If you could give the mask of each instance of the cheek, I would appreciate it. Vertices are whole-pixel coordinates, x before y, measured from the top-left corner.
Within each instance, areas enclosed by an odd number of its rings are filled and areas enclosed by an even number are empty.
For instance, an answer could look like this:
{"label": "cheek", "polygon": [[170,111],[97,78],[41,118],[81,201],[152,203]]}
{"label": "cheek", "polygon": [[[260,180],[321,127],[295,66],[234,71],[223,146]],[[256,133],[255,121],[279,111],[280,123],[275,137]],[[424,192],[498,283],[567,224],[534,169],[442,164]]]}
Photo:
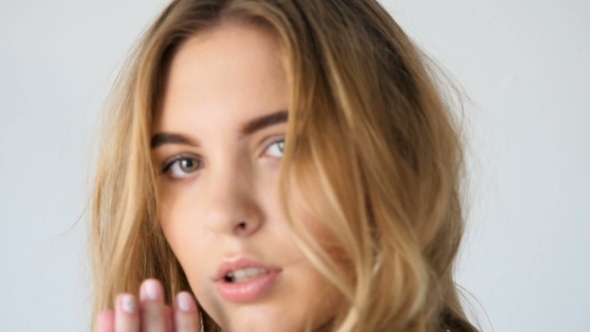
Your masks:
{"label": "cheek", "polygon": [[168,209],[168,213],[162,213],[160,218],[164,235],[168,243],[179,262],[188,280],[191,290],[196,297],[198,302],[203,306],[210,308],[215,301],[211,289],[208,285],[212,283],[210,276],[202,271],[209,271],[214,264],[210,255],[203,254],[209,252],[203,246],[204,241],[201,230],[199,231],[197,223],[190,222],[194,216],[192,216],[188,213],[183,213],[183,210],[178,208]]}
{"label": "cheek", "polygon": [[164,235],[168,244],[177,258],[186,274],[190,278],[193,274],[191,270],[198,270],[206,266],[209,256],[202,254],[208,252],[202,248],[205,242],[203,238],[203,231],[199,229],[200,225],[194,220],[198,220],[197,209],[192,205],[179,202],[172,202],[163,200],[159,210],[159,218]]}
{"label": "cheek", "polygon": [[183,211],[182,206],[164,198],[158,206],[158,216],[163,232],[168,243],[174,252],[176,256],[180,258],[179,253],[187,252],[184,247],[187,245],[184,240],[183,234],[190,232],[190,224],[186,221],[191,217],[186,215],[187,213]]}
{"label": "cheek", "polygon": [[183,187],[178,187],[168,184],[161,184],[158,189],[159,190],[158,205],[158,217],[164,233],[170,245],[176,254],[184,252],[181,248],[186,246],[190,246],[190,243],[186,243],[188,238],[198,236],[201,232],[196,228],[200,225],[193,221],[201,219],[198,214],[200,209],[194,202],[198,201],[194,198],[195,194]]}
{"label": "cheek", "polygon": [[201,223],[196,222],[202,218],[199,214],[201,208],[195,205],[193,200],[184,200],[164,195],[160,195],[161,200],[159,205],[158,214],[162,229],[167,242],[180,264],[189,282],[189,286],[201,305],[209,309],[213,308],[217,305],[214,297],[211,276],[203,271],[214,271],[218,263],[210,253],[214,242],[206,234]]}
{"label": "cheek", "polygon": [[[348,283],[352,285],[354,279],[353,275],[354,269],[350,261],[349,256],[344,248],[331,229],[325,222],[321,222],[315,215],[310,212],[309,208],[305,206],[300,196],[296,196],[294,201],[297,208],[297,216],[295,216],[300,222],[301,227],[304,228],[305,232],[311,236],[313,242],[317,244],[326,252],[333,262],[335,262],[339,271]],[[321,273],[315,269],[315,273],[319,274]],[[322,274],[321,278],[324,278]]]}
{"label": "cheek", "polygon": [[313,239],[313,241],[332,254],[335,259],[340,256],[340,250],[334,235],[327,225],[310,212],[310,208],[305,205],[304,201],[301,197],[301,195],[297,193],[293,195],[294,209],[296,212],[294,216],[297,224],[296,226],[299,230],[303,229],[304,233],[308,233]]}

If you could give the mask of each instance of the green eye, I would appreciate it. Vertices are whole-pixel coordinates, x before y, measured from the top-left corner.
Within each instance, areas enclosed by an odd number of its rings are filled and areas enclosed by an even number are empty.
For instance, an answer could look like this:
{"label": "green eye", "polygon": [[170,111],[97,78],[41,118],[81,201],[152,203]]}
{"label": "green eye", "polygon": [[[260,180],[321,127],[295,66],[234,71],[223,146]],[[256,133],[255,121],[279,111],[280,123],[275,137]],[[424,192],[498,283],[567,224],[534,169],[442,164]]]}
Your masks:
{"label": "green eye", "polygon": [[199,170],[202,166],[202,162],[198,159],[193,157],[187,156],[179,156],[174,160],[170,161],[163,170],[163,173],[167,173],[170,177],[175,178],[184,178],[189,176],[193,173]]}
{"label": "green eye", "polygon": [[179,163],[179,167],[183,172],[187,173],[191,173],[195,171],[199,168],[199,164],[198,161],[191,159],[183,159],[178,161]]}

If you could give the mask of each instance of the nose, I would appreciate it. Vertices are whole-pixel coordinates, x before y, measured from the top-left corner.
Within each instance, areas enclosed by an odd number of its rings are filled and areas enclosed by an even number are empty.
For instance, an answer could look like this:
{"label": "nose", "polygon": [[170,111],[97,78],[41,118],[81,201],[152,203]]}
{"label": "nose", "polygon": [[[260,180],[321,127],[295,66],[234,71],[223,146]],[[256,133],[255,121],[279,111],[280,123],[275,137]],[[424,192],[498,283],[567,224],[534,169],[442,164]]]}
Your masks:
{"label": "nose", "polygon": [[232,170],[220,170],[210,173],[211,177],[208,179],[206,195],[207,196],[205,208],[205,220],[207,228],[214,233],[242,237],[251,236],[259,230],[263,223],[263,214],[253,190],[253,180],[249,170],[245,167]]}

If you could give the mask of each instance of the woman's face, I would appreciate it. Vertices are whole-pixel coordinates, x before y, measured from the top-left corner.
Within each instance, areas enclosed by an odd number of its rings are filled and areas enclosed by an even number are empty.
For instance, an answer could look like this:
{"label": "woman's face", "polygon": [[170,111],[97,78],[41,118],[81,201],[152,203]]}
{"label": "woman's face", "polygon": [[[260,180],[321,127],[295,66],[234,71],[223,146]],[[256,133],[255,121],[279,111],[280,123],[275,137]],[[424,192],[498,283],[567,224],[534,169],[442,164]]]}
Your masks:
{"label": "woman's face", "polygon": [[273,38],[263,30],[243,25],[223,25],[214,29],[201,32],[190,39],[181,47],[173,60],[168,77],[163,105],[154,122],[152,144],[154,165],[158,171],[159,215],[166,239],[183,267],[193,292],[204,309],[227,331],[302,331],[313,316],[312,328],[318,329],[333,317],[339,297],[326,281],[312,266],[292,240],[279,201],[279,172],[286,129],[288,98],[288,88],[285,74],[280,62],[278,46]]}

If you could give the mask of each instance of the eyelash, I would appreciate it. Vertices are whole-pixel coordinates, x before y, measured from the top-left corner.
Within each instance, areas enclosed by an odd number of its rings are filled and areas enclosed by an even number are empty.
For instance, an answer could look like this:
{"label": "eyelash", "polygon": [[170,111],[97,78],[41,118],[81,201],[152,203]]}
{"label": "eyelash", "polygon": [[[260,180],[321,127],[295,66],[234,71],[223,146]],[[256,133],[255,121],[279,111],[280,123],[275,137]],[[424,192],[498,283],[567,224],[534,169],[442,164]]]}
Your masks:
{"label": "eyelash", "polygon": [[[161,172],[162,174],[166,174],[170,172],[171,168],[177,163],[183,160],[192,160],[198,162],[199,166],[198,170],[202,169],[202,160],[200,156],[185,154],[175,155],[171,160],[166,161]],[[264,151],[267,151],[268,149],[276,144],[283,142],[284,145],[285,138],[284,137],[273,141],[268,145]],[[176,179],[180,178],[170,175],[171,178]]]}

